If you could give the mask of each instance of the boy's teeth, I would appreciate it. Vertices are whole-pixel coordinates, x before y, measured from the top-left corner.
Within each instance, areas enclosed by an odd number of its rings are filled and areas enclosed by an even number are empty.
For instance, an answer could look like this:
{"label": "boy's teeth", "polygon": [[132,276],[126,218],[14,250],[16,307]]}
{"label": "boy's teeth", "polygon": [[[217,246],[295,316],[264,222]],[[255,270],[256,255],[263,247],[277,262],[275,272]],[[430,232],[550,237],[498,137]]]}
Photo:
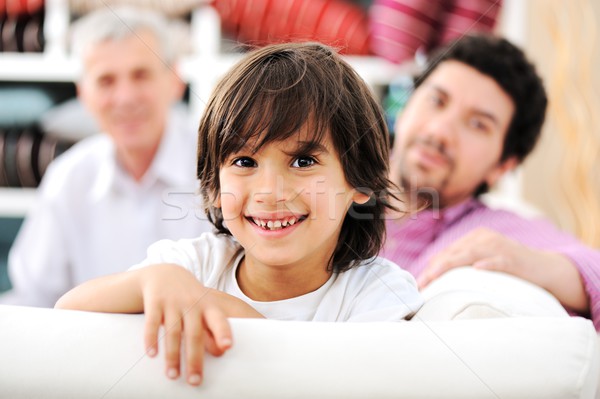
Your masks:
{"label": "boy's teeth", "polygon": [[296,217],[292,217],[288,219],[278,220],[270,220],[266,221],[256,218],[252,218],[253,222],[257,225],[263,228],[271,230],[279,229],[294,225],[297,221]]}

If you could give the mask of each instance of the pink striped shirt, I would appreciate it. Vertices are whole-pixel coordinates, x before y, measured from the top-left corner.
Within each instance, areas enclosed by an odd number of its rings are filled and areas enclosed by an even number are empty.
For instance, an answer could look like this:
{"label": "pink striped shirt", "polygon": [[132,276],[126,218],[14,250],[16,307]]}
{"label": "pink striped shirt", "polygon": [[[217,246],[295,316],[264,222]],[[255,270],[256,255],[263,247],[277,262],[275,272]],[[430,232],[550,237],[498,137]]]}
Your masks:
{"label": "pink striped shirt", "polygon": [[491,209],[475,198],[466,202],[436,213],[430,210],[424,210],[405,221],[389,220],[387,224],[387,240],[381,255],[395,262],[415,276],[419,275],[425,268],[430,258],[464,235],[479,227],[487,227],[530,247],[562,254],[570,259],[578,269],[590,301],[591,317],[597,331],[600,331],[600,251],[586,246],[570,235],[557,229],[553,224],[545,220],[528,220],[508,211]]}

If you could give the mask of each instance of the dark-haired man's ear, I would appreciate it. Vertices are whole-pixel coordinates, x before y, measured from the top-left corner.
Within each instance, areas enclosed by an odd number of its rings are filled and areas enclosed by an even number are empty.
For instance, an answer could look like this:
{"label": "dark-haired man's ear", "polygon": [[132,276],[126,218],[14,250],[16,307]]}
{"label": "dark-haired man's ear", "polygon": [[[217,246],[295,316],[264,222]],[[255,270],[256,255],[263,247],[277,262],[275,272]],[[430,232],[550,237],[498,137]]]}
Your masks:
{"label": "dark-haired man's ear", "polygon": [[519,160],[513,156],[501,162],[488,173],[485,179],[485,181],[489,187],[493,187],[504,174],[514,169],[519,165]]}

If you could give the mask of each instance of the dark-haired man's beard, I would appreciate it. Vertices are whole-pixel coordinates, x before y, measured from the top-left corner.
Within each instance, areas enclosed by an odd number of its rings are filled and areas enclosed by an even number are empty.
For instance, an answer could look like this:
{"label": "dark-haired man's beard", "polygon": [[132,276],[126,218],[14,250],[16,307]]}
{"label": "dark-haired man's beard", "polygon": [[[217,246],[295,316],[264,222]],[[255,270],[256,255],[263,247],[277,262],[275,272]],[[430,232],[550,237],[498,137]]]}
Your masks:
{"label": "dark-haired man's beard", "polygon": [[[430,140],[417,138],[409,142],[403,153],[399,163],[400,186],[403,191],[402,195],[404,200],[408,203],[410,209],[442,209],[445,205],[443,194],[453,173],[455,164],[450,156],[445,152],[443,148]],[[430,151],[434,151],[446,159],[447,165],[443,173],[434,173],[415,163],[410,163],[407,157],[407,153],[416,145],[428,147]]]}

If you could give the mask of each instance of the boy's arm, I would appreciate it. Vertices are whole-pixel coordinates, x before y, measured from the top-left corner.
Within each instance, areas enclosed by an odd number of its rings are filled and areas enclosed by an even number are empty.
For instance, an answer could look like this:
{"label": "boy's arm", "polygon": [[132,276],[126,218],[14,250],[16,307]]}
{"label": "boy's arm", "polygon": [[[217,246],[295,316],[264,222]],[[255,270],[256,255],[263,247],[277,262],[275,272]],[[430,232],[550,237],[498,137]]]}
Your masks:
{"label": "boy's arm", "polygon": [[[87,282],[75,288],[63,296],[56,304],[57,308],[107,312],[132,313],[145,312],[145,325],[144,340],[148,355],[155,356],[158,352],[158,339],[164,339],[167,377],[174,379],[178,378],[180,373],[180,350],[182,341],[186,348],[185,358],[188,384],[199,385],[202,379],[204,348],[217,357],[232,346],[232,336],[227,317],[251,317],[260,318],[264,317],[249,305],[240,299],[219,291],[205,287],[187,270],[177,265],[169,264],[161,264],[95,279]],[[164,325],[164,336],[159,337],[159,328]]]}
{"label": "boy's arm", "polygon": [[141,275],[145,272],[144,268],[131,271],[109,275],[90,280],[72,289],[62,296],[55,304],[55,308],[102,312],[121,313],[142,313],[144,309],[143,305],[142,288],[140,283]]}

